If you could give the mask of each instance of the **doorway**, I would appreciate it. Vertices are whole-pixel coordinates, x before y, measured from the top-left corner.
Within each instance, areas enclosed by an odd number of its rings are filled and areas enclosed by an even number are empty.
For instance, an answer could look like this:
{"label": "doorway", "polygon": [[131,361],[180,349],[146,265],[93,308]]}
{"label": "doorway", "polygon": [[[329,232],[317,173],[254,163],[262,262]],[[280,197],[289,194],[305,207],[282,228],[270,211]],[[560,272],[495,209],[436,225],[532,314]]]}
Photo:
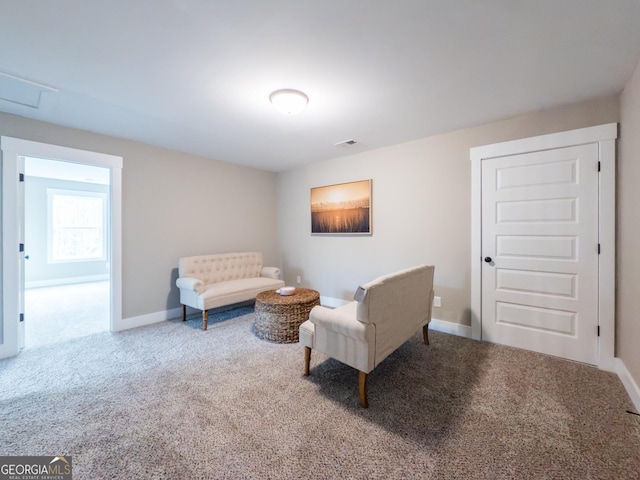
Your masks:
{"label": "doorway", "polygon": [[[101,167],[109,174],[109,191],[105,214],[110,226],[104,244],[106,251],[104,267],[108,266],[109,278],[108,319],[108,329],[114,331],[122,329],[122,303],[121,292],[122,288],[121,201],[122,158],[111,155],[30,141],[9,137],[0,137],[0,147],[2,154],[2,285],[3,304],[0,333],[0,358],[16,355],[25,344],[25,295],[25,260],[29,254],[25,247],[25,216],[24,201],[25,159],[30,157],[49,160],[59,160],[78,165]],[[79,235],[96,236],[96,231],[87,233],[73,232],[74,225],[68,225],[67,239]],[[58,252],[58,260],[64,260],[64,255],[69,255],[69,249],[62,248]],[[75,253],[81,256],[89,253],[85,250]]]}
{"label": "doorway", "polygon": [[472,173],[472,334],[474,338],[522,348],[595,365],[605,370],[613,370],[615,333],[614,305],[615,291],[615,140],[617,136],[617,124],[609,124],[480,147],[471,149]]}
{"label": "doorway", "polygon": [[25,337],[24,346],[28,348],[65,341],[91,334],[109,331],[109,301],[110,281],[108,240],[110,227],[108,211],[110,188],[109,168],[34,157],[24,157],[25,235],[25,280],[24,311]]}

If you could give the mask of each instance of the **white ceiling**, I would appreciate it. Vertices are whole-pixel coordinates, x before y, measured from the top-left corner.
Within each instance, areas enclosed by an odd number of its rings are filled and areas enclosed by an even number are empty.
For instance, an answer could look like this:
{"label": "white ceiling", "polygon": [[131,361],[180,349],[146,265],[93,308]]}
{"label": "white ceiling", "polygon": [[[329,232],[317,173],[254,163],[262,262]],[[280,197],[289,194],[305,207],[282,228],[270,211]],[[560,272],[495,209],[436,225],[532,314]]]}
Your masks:
{"label": "white ceiling", "polygon": [[[0,72],[53,88],[41,93],[39,108],[0,99],[0,111],[274,171],[489,122],[530,111],[620,92],[640,59],[640,0],[173,0],[0,0]],[[282,116],[268,102],[269,93],[279,88],[299,88],[311,98],[307,110],[296,116]],[[335,147],[335,143],[354,137],[357,145]],[[0,82],[0,97],[10,95],[8,84]]]}

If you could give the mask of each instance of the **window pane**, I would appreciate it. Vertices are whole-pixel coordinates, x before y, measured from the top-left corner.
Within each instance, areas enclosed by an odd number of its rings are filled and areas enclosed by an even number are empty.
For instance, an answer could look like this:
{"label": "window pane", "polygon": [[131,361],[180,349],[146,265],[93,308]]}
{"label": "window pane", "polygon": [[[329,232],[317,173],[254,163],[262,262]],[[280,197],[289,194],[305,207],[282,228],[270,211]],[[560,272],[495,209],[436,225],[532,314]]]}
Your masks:
{"label": "window pane", "polygon": [[52,261],[77,260],[97,260],[105,258],[104,241],[104,198],[97,196],[58,194],[53,193],[52,198],[51,212],[52,230]]}

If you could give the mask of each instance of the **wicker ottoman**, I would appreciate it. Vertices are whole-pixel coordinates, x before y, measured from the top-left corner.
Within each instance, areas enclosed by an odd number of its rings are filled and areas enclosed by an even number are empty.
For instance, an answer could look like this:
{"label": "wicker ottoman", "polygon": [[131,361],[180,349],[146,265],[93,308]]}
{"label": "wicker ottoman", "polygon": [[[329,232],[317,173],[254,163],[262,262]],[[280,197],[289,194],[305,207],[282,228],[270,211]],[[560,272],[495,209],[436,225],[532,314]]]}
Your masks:
{"label": "wicker ottoman", "polygon": [[320,304],[318,291],[309,289],[297,288],[292,296],[282,296],[274,290],[263,292],[257,295],[255,305],[255,334],[262,339],[279,343],[295,343],[299,341],[299,326],[309,318],[309,313],[313,307]]}

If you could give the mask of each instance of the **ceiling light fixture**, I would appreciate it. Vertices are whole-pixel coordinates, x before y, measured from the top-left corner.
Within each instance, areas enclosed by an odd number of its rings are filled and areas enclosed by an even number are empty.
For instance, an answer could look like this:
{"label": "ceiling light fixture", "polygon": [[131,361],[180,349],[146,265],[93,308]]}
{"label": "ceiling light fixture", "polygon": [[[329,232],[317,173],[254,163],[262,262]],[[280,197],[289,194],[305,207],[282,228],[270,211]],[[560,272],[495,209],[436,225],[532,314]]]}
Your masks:
{"label": "ceiling light fixture", "polygon": [[292,89],[282,89],[272,92],[269,98],[271,102],[277,110],[286,115],[294,115],[300,113],[306,106],[309,100],[307,95],[300,91]]}

